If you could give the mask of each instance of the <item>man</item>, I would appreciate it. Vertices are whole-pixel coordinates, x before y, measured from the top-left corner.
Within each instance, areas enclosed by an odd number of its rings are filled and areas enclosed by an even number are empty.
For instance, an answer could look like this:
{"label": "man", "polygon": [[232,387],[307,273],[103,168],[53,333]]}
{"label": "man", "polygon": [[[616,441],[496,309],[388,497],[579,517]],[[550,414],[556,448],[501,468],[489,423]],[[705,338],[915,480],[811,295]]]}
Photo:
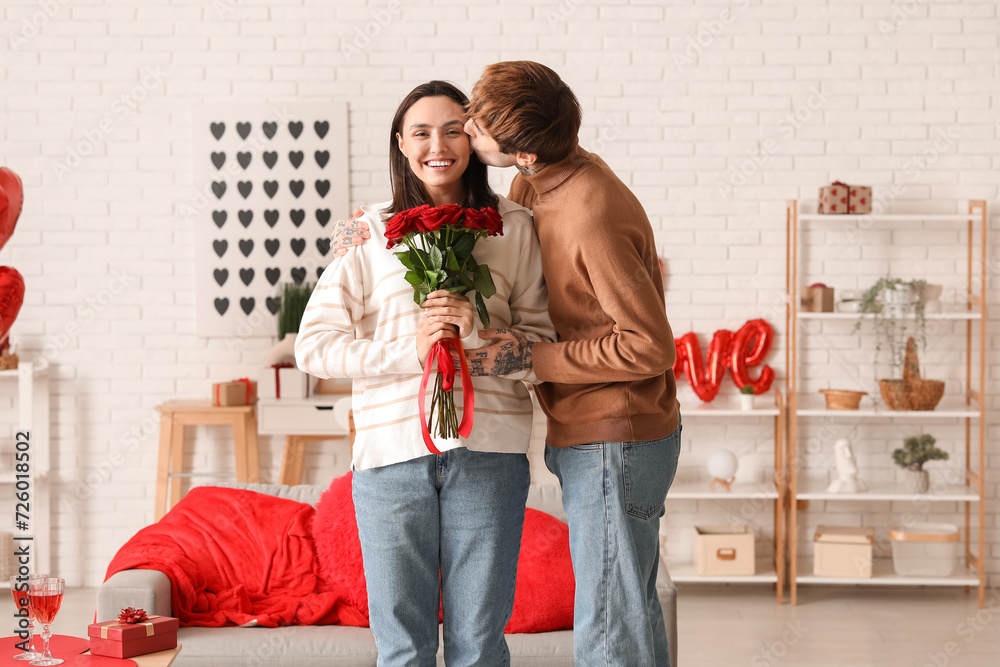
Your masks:
{"label": "man", "polygon": [[479,334],[494,341],[489,347],[467,351],[473,375],[507,375],[532,369],[541,383],[535,392],[547,418],[546,465],[560,479],[570,530],[570,544],[575,577],[574,650],[576,665],[669,665],[667,638],[655,585],[659,556],[659,521],[676,468],[680,446],[680,414],[672,368],[675,357],[674,339],[665,312],[663,287],[652,229],[640,203],[602,159],[578,147],[581,108],[574,94],[550,68],[527,60],[489,65],[473,89],[465,128],[482,163],[519,169],[507,198],[533,210],[549,297],[549,312],[559,338],[555,343],[533,343],[506,329],[487,330]]}

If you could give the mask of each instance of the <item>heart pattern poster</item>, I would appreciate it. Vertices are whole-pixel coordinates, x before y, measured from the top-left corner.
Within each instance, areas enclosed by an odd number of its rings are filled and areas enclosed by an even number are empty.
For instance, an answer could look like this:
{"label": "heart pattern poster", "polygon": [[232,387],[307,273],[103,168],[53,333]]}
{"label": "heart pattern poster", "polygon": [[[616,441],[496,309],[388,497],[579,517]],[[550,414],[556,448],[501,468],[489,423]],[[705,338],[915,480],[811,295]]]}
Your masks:
{"label": "heart pattern poster", "polygon": [[196,108],[193,115],[194,186],[199,196],[191,210],[196,233],[197,333],[202,336],[276,337],[280,293],[285,283],[315,283],[332,258],[329,238],[332,221],[349,216],[348,124],[346,103],[294,104],[213,105]]}

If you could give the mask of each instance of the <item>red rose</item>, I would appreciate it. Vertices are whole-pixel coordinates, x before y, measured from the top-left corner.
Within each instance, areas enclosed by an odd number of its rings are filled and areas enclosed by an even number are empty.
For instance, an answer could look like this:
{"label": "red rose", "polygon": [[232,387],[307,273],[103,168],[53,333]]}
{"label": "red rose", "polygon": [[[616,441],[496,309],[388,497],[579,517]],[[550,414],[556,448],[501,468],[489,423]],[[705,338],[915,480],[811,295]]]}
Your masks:
{"label": "red rose", "polygon": [[429,208],[426,204],[422,206],[402,211],[396,214],[387,222],[385,235],[387,240],[387,249],[390,249],[401,242],[403,237],[407,234],[414,231],[418,231],[415,221],[419,217],[420,213]]}
{"label": "red rose", "polygon": [[463,210],[464,222],[464,227],[468,229],[477,230],[484,229],[483,224],[484,216],[480,210],[472,208],[467,208]]}
{"label": "red rose", "polygon": [[420,214],[415,227],[420,231],[436,231],[443,225],[453,225],[458,221],[462,210],[460,206],[456,204],[449,204],[440,206],[425,208]]}
{"label": "red rose", "polygon": [[489,236],[503,235],[503,225],[502,218],[497,210],[493,208],[484,208],[480,210],[483,215],[483,229],[486,229]]}

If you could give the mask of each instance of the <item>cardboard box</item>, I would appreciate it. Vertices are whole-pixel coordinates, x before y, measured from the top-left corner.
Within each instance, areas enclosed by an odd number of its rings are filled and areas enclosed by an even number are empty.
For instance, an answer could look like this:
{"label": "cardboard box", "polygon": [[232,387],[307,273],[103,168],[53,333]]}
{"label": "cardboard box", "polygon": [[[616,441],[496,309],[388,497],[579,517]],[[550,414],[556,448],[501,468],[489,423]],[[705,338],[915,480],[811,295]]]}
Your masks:
{"label": "cardboard box", "polygon": [[856,579],[872,577],[872,553],[875,529],[871,527],[850,527],[818,526],[814,538],[814,575],[819,576]]}
{"label": "cardboard box", "polygon": [[214,383],[212,389],[212,404],[217,407],[224,406],[241,406],[254,404],[257,397],[257,382],[245,379],[221,383]]}
{"label": "cardboard box", "polygon": [[257,388],[259,398],[282,398],[301,399],[310,397],[312,377],[290,364],[277,364],[277,365],[261,369],[258,375]]}
{"label": "cardboard box", "polygon": [[696,526],[695,563],[696,573],[700,576],[751,576],[755,574],[755,552],[754,535],[747,526],[730,526]]}
{"label": "cardboard box", "polygon": [[174,648],[177,646],[178,619],[170,617],[152,615],[147,622],[128,624],[112,621],[88,625],[91,655],[119,658],[128,658]]}
{"label": "cardboard box", "polygon": [[801,290],[800,302],[802,311],[809,312],[833,312],[835,304],[834,293],[834,288],[828,287],[806,287]]}
{"label": "cardboard box", "polygon": [[848,201],[850,214],[866,214],[872,212],[872,190],[871,186],[849,186]]}
{"label": "cardboard box", "polygon": [[818,212],[821,214],[847,214],[849,211],[849,193],[848,186],[840,182],[836,182],[830,185],[819,187],[819,193]]}

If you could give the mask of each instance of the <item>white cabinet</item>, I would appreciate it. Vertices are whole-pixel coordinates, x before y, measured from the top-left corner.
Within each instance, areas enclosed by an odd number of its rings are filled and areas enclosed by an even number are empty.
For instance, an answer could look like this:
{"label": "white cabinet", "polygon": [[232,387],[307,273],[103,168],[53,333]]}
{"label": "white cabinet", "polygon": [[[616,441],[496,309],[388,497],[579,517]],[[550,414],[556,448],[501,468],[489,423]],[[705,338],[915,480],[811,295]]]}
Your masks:
{"label": "white cabinet", "polygon": [[[9,510],[9,531],[14,533],[14,551],[27,545],[30,549],[32,571],[50,573],[51,559],[50,524],[49,402],[48,362],[43,359],[32,362],[21,361],[17,369],[0,371],[0,383],[4,390],[17,389],[17,420],[13,427],[15,438],[11,451],[3,454],[9,458],[0,475],[0,484],[11,489],[12,500]],[[26,504],[20,504],[17,496],[27,491],[30,497]],[[24,472],[23,451],[29,454],[28,471]],[[24,520],[27,513],[26,528],[17,522]],[[15,452],[21,454],[22,461],[16,461]]]}
{"label": "white cabinet", "polygon": [[[984,604],[985,583],[984,560],[986,549],[984,531],[986,320],[983,286],[987,285],[987,213],[985,200],[969,201],[968,213],[930,214],[821,215],[800,213],[797,200],[787,202],[787,295],[789,310],[788,416],[789,420],[789,579],[792,605],[796,603],[798,584],[853,585],[904,585],[977,587],[980,607]],[[803,312],[799,309],[799,290],[820,277],[811,274],[802,258],[808,244],[806,231],[827,230],[824,238],[829,245],[837,241],[836,230],[872,230],[907,248],[920,246],[925,225],[951,230],[957,240],[963,234],[968,248],[954,249],[967,258],[967,270],[953,287],[959,304],[954,310],[926,314],[927,322],[948,335],[948,326],[963,330],[953,336],[958,353],[950,369],[960,368],[961,388],[957,377],[935,410],[899,412],[866,398],[860,410],[828,410],[815,392],[804,393],[803,383],[810,360],[807,338],[826,324],[839,335],[847,337],[858,314]],[[894,574],[891,559],[876,560],[872,577],[841,579],[814,576],[810,561],[799,558],[797,536],[800,518],[810,521],[811,503],[821,503],[827,509],[862,526],[869,514],[899,507],[948,514],[957,502],[955,523],[962,523],[958,515],[964,515],[963,565],[948,577],[910,577]],[[866,492],[847,494],[828,493],[823,479],[807,478],[799,468],[806,438],[800,436],[800,429],[816,423],[828,425],[845,423],[870,426],[874,432],[885,432],[887,423],[903,434],[924,425],[955,424],[964,425],[964,449],[960,469],[963,479],[933,487],[929,493],[914,494],[888,481],[874,482]],[[887,251],[886,247],[871,243],[856,255],[846,255],[845,261],[858,260],[858,264]],[[857,267],[860,274],[877,278],[884,269],[877,261]],[[850,236],[840,238],[845,254],[853,249]],[[920,261],[912,262],[910,274],[921,274]],[[931,259],[947,249],[935,248],[926,255]],[[933,247],[936,232],[931,232],[924,244]],[[877,396],[878,386],[858,386]],[[891,451],[891,440],[881,445]],[[849,354],[838,349],[847,362]],[[858,377],[859,384],[870,380]]]}

